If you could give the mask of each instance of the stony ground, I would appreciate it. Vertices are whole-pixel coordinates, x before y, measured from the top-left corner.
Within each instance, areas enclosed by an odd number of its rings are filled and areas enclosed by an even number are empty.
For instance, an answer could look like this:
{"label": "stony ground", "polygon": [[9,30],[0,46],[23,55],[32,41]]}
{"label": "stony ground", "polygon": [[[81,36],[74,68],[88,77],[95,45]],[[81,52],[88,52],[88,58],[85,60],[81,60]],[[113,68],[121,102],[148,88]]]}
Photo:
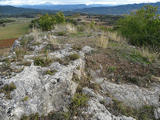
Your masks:
{"label": "stony ground", "polygon": [[[55,30],[48,32],[40,32],[35,30],[31,33],[17,40],[14,44],[11,52],[9,56],[2,56],[0,59],[0,119],[5,120],[83,120],[151,120],[160,119],[160,69],[159,55],[151,53],[146,51],[142,52],[142,49],[129,45],[126,41],[110,35],[101,31],[100,29],[92,29],[86,26],[75,26],[67,24],[68,25],[62,25],[56,26]],[[100,40],[103,44],[99,43]]]}

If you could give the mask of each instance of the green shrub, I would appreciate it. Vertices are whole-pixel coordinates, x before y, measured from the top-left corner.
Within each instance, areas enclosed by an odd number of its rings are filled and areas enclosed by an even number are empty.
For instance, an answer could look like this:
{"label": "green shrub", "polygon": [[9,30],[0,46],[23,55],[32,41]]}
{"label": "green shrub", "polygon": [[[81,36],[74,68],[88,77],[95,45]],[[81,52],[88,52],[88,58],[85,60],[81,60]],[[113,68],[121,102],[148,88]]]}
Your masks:
{"label": "green shrub", "polygon": [[69,56],[70,60],[76,60],[80,58],[81,57],[77,54],[72,54],[70,55]]}
{"label": "green shrub", "polygon": [[38,20],[40,28],[44,31],[47,31],[53,29],[56,22],[54,16],[50,16],[47,14],[45,15],[39,18],[41,19]]}
{"label": "green shrub", "polygon": [[56,22],[58,24],[64,23],[65,21],[65,17],[63,13],[62,12],[58,12],[55,16]]}
{"label": "green shrub", "polygon": [[48,66],[52,63],[52,59],[50,59],[50,58],[46,56],[45,58],[39,57],[35,57],[34,60],[34,65],[43,67]]}
{"label": "green shrub", "polygon": [[78,107],[82,107],[86,106],[87,102],[89,99],[86,95],[80,93],[76,93],[73,98],[72,101],[72,105],[73,109],[77,109]]}
{"label": "green shrub", "polygon": [[155,49],[159,49],[160,45],[160,31],[159,33],[160,27],[160,21],[159,16],[157,13],[157,7],[150,6],[146,6],[130,14],[119,20],[118,24],[120,32],[122,33],[122,35],[129,39],[129,42],[134,45],[139,46],[150,46]]}
{"label": "green shrub", "polygon": [[65,17],[63,13],[62,12],[58,12],[58,13],[55,14],[57,15],[49,15],[47,14],[42,16],[38,19],[33,20],[30,25],[30,27],[34,27],[42,29],[44,31],[48,31],[54,28],[55,24],[60,24],[65,22]]}

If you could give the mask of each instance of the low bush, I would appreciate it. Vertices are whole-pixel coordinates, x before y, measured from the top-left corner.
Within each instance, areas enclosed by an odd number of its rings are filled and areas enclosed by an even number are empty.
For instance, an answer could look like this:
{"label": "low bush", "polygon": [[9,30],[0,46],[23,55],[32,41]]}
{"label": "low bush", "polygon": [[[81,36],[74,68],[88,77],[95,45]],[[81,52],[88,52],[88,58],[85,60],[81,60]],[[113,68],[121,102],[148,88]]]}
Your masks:
{"label": "low bush", "polygon": [[158,10],[157,7],[150,6],[146,6],[130,14],[119,20],[118,24],[119,28],[119,30],[122,34],[124,36],[127,38],[128,38],[129,42],[130,43],[137,46],[150,46],[158,51],[159,49],[160,51],[160,23],[159,14],[157,14]]}

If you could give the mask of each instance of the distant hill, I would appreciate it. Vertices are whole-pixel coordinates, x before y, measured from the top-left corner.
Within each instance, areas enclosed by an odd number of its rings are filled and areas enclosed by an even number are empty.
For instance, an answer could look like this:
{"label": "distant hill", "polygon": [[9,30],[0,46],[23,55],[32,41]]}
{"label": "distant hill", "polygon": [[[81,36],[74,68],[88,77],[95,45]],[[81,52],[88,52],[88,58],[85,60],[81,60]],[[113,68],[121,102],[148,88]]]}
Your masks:
{"label": "distant hill", "polygon": [[118,6],[102,7],[95,7],[89,8],[79,9],[75,10],[75,12],[79,12],[83,13],[92,14],[109,15],[117,15],[128,14],[132,11],[140,8],[146,5],[148,5],[159,6],[159,10],[160,12],[160,2],[156,2],[158,3],[150,3],[134,4],[122,5]]}
{"label": "distant hill", "polygon": [[95,4],[91,5],[93,4],[89,5],[81,4],[65,5],[55,5],[48,3],[45,4],[35,5],[25,5],[17,6],[15,7],[30,8],[34,9],[49,10],[53,10],[68,11],[72,11],[76,9],[93,8],[91,7],[101,7],[104,6],[102,7],[106,6],[104,7],[109,6],[111,5],[107,5]]}
{"label": "distant hill", "polygon": [[[64,11],[65,15],[69,15],[75,13],[95,14],[100,15],[116,15],[129,14],[130,12],[140,8],[144,6],[144,5],[148,5],[159,6],[159,12],[160,10],[160,2],[156,2],[158,3],[152,3],[134,4],[122,5],[118,6],[94,5],[90,5],[88,6],[83,4],[71,5],[52,5],[48,4],[40,6],[41,5],[36,5],[30,6],[32,5],[26,6],[17,7],[9,6],[0,6],[0,16],[6,15],[11,16],[22,16],[31,17],[35,15],[36,14],[44,14],[46,13],[53,14],[60,10]],[[22,8],[22,7],[26,7],[27,8]],[[31,8],[28,8],[29,7]]]}
{"label": "distant hill", "polygon": [[3,15],[8,16],[6,15],[11,16],[24,16],[22,15],[27,16],[34,16],[35,14],[39,14],[52,13],[56,13],[56,11],[43,10],[33,9],[23,8],[19,8],[11,6],[0,6],[0,15],[3,16]]}

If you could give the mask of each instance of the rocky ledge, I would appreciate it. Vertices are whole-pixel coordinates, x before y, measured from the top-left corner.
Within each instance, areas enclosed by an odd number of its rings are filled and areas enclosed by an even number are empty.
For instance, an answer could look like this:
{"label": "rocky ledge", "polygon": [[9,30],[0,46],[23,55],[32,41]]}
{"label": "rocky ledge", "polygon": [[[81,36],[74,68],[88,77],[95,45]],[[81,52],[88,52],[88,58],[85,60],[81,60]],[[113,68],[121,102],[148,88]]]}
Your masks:
{"label": "rocky ledge", "polygon": [[[68,117],[60,119],[89,120],[136,120],[137,118],[132,117],[128,115],[126,117],[123,113],[117,113],[116,110],[121,108],[117,107],[114,108],[115,104],[122,105],[121,107],[127,106],[136,110],[146,105],[150,106],[154,106],[154,110],[155,118],[158,119],[160,118],[159,102],[160,90],[160,85],[156,84],[152,84],[152,87],[148,88],[141,88],[135,85],[125,84],[117,84],[109,81],[105,78],[98,78],[95,71],[85,67],[85,56],[91,53],[94,49],[88,46],[83,47],[81,50],[76,50],[72,48],[72,45],[63,45],[63,47],[59,47],[58,50],[48,53],[49,58],[54,60],[47,66],[43,66],[41,62],[38,61],[39,66],[35,60],[37,56],[37,52],[44,48],[48,44],[44,44],[38,47],[32,48],[34,50],[33,54],[25,55],[24,57],[25,61],[31,62],[31,65],[26,66],[24,65],[19,65],[17,61],[11,63],[11,68],[23,68],[21,71],[10,75],[9,77],[0,77],[0,120],[20,120],[24,116],[29,116],[34,114],[38,114],[40,116],[47,116],[49,113],[54,112],[69,113]],[[83,85],[82,79],[87,78],[89,73],[90,80],[87,84]],[[85,96],[83,100],[80,96],[75,99],[75,94],[81,90],[81,95]],[[70,110],[75,110],[76,107],[81,114],[70,112]],[[100,89],[94,89],[96,85]],[[1,66],[5,63],[1,62]],[[82,106],[80,104],[86,102]],[[91,87],[92,83],[95,85]],[[119,104],[122,102],[124,104]],[[56,118],[58,120],[61,118]]]}

